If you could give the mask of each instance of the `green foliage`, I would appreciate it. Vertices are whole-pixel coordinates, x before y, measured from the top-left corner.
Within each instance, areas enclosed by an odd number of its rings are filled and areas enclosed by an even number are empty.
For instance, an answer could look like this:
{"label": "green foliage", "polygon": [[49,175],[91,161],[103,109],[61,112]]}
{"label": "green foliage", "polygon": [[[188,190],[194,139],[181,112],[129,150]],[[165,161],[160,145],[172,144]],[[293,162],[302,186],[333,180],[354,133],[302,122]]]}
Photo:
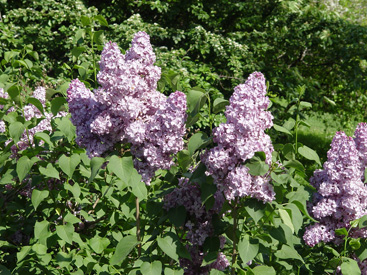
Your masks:
{"label": "green foliage", "polygon": [[[226,204],[222,212],[212,220],[216,233],[204,241],[204,264],[213,263],[220,249],[232,263],[225,271],[213,270],[209,274],[322,274],[334,272],[339,266],[344,274],[361,274],[353,255],[364,261],[367,257],[367,240],[351,238],[347,229],[336,231],[344,240],[343,245],[333,247],[321,244],[313,248],[305,246],[302,239],[305,226],[315,221],[307,211],[307,203],[314,189],[308,181],[314,170],[322,166],[333,132],[313,132],[318,126],[317,111],[333,113],[322,117],[338,120],[332,129],[350,128],[353,123],[366,117],[365,74],[367,60],[364,42],[367,32],[365,25],[359,25],[365,18],[345,20],[348,15],[331,12],[329,2],[318,3],[306,0],[284,1],[176,1],[51,1],[22,1],[1,1],[0,40],[0,87],[9,95],[9,99],[0,98],[0,120],[6,123],[6,131],[0,134],[0,246],[0,274],[184,274],[178,259],[191,260],[186,233],[183,227],[190,218],[183,205],[166,211],[163,206],[163,197],[170,193],[182,176],[199,185],[202,204],[206,210],[212,209],[216,187],[200,162],[201,151],[213,146],[211,130],[225,120],[224,112],[234,86],[243,82],[250,72],[261,70],[267,78],[275,124],[269,133],[273,139],[275,149],[271,165],[265,164],[265,153],[259,152],[245,163],[252,175],[270,175],[276,194],[275,202],[265,204],[249,197]],[[77,77],[90,88],[97,88],[98,56],[106,41],[114,41],[126,49],[136,31],[149,32],[157,57],[156,65],[162,67],[162,76],[157,88],[166,95],[179,89],[187,95],[188,110],[186,148],[175,157],[176,165],[168,171],[158,171],[150,186],[144,184],[134,166],[128,146],[116,149],[111,156],[90,158],[75,144],[76,130],[69,117],[55,117],[59,112],[67,110],[66,93],[70,80]],[[22,135],[42,122],[46,114],[52,114],[52,131],[37,132],[31,145],[13,154]],[[46,107],[30,94],[39,84],[47,87]],[[26,121],[24,111],[26,103],[35,106],[44,116]],[[366,228],[364,216],[353,224]],[[218,236],[224,234],[226,242],[221,250]]]}

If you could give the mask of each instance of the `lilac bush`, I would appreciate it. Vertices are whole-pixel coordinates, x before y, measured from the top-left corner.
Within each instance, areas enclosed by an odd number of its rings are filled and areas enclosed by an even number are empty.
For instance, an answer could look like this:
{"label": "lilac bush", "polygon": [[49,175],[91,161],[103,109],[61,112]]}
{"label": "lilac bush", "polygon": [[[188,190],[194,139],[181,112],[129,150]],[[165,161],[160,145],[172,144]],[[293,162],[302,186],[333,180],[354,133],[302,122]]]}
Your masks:
{"label": "lilac bush", "polygon": [[[355,132],[355,138],[349,137],[343,132],[337,132],[331,144],[331,148],[327,153],[328,160],[324,163],[323,168],[315,171],[313,176],[310,180],[311,184],[318,190],[314,195],[311,209],[313,216],[320,222],[307,228],[303,238],[307,245],[313,246],[322,241],[326,243],[332,241],[337,244],[341,242],[341,238],[335,235],[335,229],[342,228],[350,229],[350,222],[359,218],[367,214],[367,187],[362,180],[364,177],[364,170],[366,166],[366,146],[367,141],[366,137],[367,127],[367,123],[360,123]],[[352,228],[350,232],[350,236],[367,238],[367,229]]]}
{"label": "lilac bush", "polygon": [[[185,274],[208,274],[211,269],[225,270],[229,265],[229,261],[222,252],[218,252],[217,260],[207,266],[202,264],[204,258],[203,245],[207,238],[214,236],[214,228],[212,222],[213,215],[221,215],[222,207],[225,200],[231,201],[236,198],[249,196],[254,197],[264,202],[270,202],[275,198],[275,192],[269,182],[269,175],[255,176],[249,174],[249,169],[244,165],[245,161],[253,157],[256,152],[263,151],[266,156],[266,164],[270,165],[273,148],[270,138],[264,131],[272,126],[272,115],[266,110],[270,102],[266,95],[265,77],[261,73],[257,72],[251,74],[245,83],[236,87],[225,112],[227,122],[221,124],[213,130],[213,141],[218,145],[208,150],[200,158],[207,168],[206,174],[211,176],[214,180],[217,190],[214,195],[214,205],[208,210],[201,200],[201,193],[199,184],[192,182],[185,178],[180,179],[178,188],[165,197],[164,207],[168,210],[178,206],[184,206],[188,214],[187,220],[184,226],[186,233],[187,247],[191,255],[192,261],[185,259],[180,259],[180,264],[185,270]],[[225,238],[219,235],[221,242],[220,249],[223,249]]]}
{"label": "lilac bush", "polygon": [[251,74],[245,83],[235,87],[234,92],[230,99],[230,104],[227,108],[225,114],[227,119],[226,123],[221,124],[213,130],[213,141],[218,145],[209,150],[202,156],[202,160],[207,168],[207,174],[212,176],[218,189],[224,193],[227,200],[232,200],[238,197],[250,196],[266,202],[272,201],[275,196],[274,190],[270,184],[268,176],[253,176],[248,173],[248,168],[242,164],[247,160],[252,158],[256,152],[263,151],[266,156],[266,163],[270,166],[272,154],[274,150],[269,136],[264,131],[272,127],[272,116],[270,112],[266,111],[270,102],[266,94],[266,86],[264,77],[259,71]]}
{"label": "lilac bush", "polygon": [[181,92],[177,91],[168,97],[157,91],[157,83],[160,78],[161,69],[153,65],[155,61],[155,55],[151,46],[149,36],[144,32],[137,32],[133,40],[131,48],[123,56],[116,43],[108,42],[102,52],[98,77],[98,82],[102,86],[92,92],[81,82],[77,79],[73,80],[68,90],[68,100],[73,123],[77,129],[77,137],[76,141],[80,146],[85,147],[90,157],[99,156],[112,149],[116,143],[130,143],[136,169],[142,176],[144,183],[149,184],[157,169],[169,169],[172,164],[172,155],[183,149],[183,142],[182,138],[185,132],[186,110],[186,96]]}

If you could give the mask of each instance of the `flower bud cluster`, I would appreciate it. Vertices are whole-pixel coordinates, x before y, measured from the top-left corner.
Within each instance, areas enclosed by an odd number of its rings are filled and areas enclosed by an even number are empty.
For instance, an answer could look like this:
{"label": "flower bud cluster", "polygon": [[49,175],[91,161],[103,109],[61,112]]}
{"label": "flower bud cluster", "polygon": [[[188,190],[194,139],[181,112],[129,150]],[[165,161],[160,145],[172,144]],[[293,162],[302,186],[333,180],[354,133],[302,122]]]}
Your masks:
{"label": "flower bud cluster", "polygon": [[130,143],[135,166],[142,176],[144,182],[148,184],[157,169],[168,169],[172,164],[172,155],[183,149],[183,142],[182,137],[185,132],[186,110],[186,96],[181,92],[176,92],[167,97],[156,90],[161,71],[159,67],[152,65],[155,61],[155,55],[151,46],[149,36],[144,32],[137,32],[133,40],[131,48],[123,56],[116,43],[106,43],[101,55],[100,68],[98,75],[98,82],[102,86],[92,92],[81,82],[77,79],[73,80],[68,90],[68,101],[73,123],[77,128],[77,137],[76,141],[80,146],[85,147],[90,157],[99,156],[105,152],[112,149],[116,143]]}
{"label": "flower bud cluster", "polygon": [[[205,255],[203,252],[203,246],[206,238],[215,236],[212,222],[213,216],[219,214],[224,202],[224,197],[218,190],[214,195],[215,202],[211,209],[207,210],[201,199],[201,195],[200,186],[196,183],[192,183],[186,178],[179,179],[179,186],[164,198],[164,208],[167,210],[180,206],[184,206],[187,214],[186,221],[184,228],[186,231],[186,239],[188,242],[187,248],[193,261],[184,258],[180,259],[180,264],[185,270],[185,274],[208,274],[211,269],[217,269],[222,271],[230,264],[223,253],[219,252],[217,260],[210,264],[211,265],[201,266]],[[225,239],[220,235],[221,249],[224,247]]]}
{"label": "flower bud cluster", "polygon": [[[362,123],[358,125],[355,134],[355,138],[349,137],[343,132],[337,132],[331,144],[331,148],[327,154],[328,160],[324,163],[323,168],[315,171],[313,176],[310,180],[311,184],[318,190],[314,195],[313,202],[310,208],[314,217],[320,222],[310,226],[306,230],[303,239],[311,247],[315,245],[321,241],[338,243],[341,241],[339,237],[335,236],[335,230],[339,228],[350,229],[350,222],[367,214],[367,186],[362,182],[364,168],[366,167],[366,159],[367,127],[367,123]],[[355,237],[367,237],[367,230],[354,228],[350,232],[350,236]]]}
{"label": "flower bud cluster", "polygon": [[227,200],[232,200],[238,197],[250,196],[266,202],[272,201],[276,197],[267,177],[253,176],[248,173],[248,168],[243,165],[245,161],[252,158],[256,152],[263,151],[266,156],[266,163],[270,165],[273,150],[274,150],[269,136],[264,131],[273,125],[272,120],[273,118],[270,112],[266,111],[270,102],[266,94],[266,86],[264,76],[258,72],[254,72],[249,77],[245,83],[235,87],[234,92],[230,99],[230,104],[227,108],[225,114],[227,119],[226,123],[221,124],[213,130],[213,141],[218,145],[209,150],[202,156],[202,160],[207,168],[207,173],[212,176],[219,190],[223,191]]}

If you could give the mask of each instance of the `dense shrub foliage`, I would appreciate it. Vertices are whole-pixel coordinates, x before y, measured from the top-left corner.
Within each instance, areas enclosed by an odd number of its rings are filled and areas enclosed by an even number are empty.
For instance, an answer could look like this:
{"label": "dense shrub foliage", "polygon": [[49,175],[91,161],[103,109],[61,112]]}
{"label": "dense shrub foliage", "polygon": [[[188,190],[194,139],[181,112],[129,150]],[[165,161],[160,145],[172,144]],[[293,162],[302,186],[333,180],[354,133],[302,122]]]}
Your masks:
{"label": "dense shrub foliage", "polygon": [[[321,140],[306,139],[303,134],[311,129],[307,115],[328,110],[349,131],[355,124],[351,119],[363,121],[365,105],[365,40],[367,33],[362,18],[351,17],[343,5],[333,6],[330,1],[293,0],[281,1],[111,1],[1,1],[0,78],[0,274],[314,274],[367,274],[367,197],[366,180],[367,124],[359,123],[352,137],[339,130],[330,141],[325,135]],[[358,8],[357,1],[350,1],[350,8]],[[310,148],[318,143],[325,147]]]}

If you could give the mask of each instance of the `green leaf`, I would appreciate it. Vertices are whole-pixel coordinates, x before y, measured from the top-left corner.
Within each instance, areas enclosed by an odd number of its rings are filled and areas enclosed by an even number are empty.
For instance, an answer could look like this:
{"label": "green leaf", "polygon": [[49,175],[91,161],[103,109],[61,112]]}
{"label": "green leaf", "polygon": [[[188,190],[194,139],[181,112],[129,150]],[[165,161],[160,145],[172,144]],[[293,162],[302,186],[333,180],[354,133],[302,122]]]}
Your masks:
{"label": "green leaf", "polygon": [[56,232],[59,237],[63,240],[70,244],[72,244],[73,237],[74,231],[74,226],[70,223],[65,223],[67,224],[63,225],[56,226]]}
{"label": "green leaf", "polygon": [[287,225],[291,230],[293,234],[295,232],[294,227],[290,216],[287,211],[283,209],[279,209],[279,214],[281,218],[285,225]]}
{"label": "green leaf", "polygon": [[[0,274],[3,275],[11,275],[11,273],[5,266],[1,265],[0,266]],[[172,274],[177,274],[175,273],[169,273]],[[181,274],[183,275],[183,273]]]}
{"label": "green leaf", "polygon": [[207,99],[206,95],[204,90],[198,87],[194,88],[188,92],[187,97],[188,108],[189,114],[188,118],[186,122],[186,126],[189,127],[195,124],[195,123],[199,118],[199,112],[200,110],[204,105]]}
{"label": "green leaf", "polygon": [[52,163],[49,163],[46,168],[40,166],[39,169],[40,173],[48,177],[53,178],[60,179],[58,170],[55,168],[54,167]]}
{"label": "green leaf", "polygon": [[109,160],[107,167],[110,172],[112,172],[122,180],[127,183],[128,183],[132,175],[134,169],[135,169],[133,165],[132,157],[125,157],[121,158],[117,156],[113,155]]}
{"label": "green leaf", "polygon": [[285,158],[289,160],[294,160],[295,158],[295,150],[293,144],[288,143],[286,144],[285,144],[282,150],[283,153]]}
{"label": "green leaf", "polygon": [[38,243],[37,243],[32,246],[32,250],[36,253],[40,255],[43,255],[47,253],[47,247],[45,245]]}
{"label": "green leaf", "polygon": [[339,228],[335,230],[335,234],[341,236],[348,236],[348,230],[347,232],[346,228]]}
{"label": "green leaf", "polygon": [[95,238],[90,239],[89,244],[92,249],[98,254],[100,254],[107,248],[110,243],[110,241],[106,238],[102,238],[98,236],[93,237]]}
{"label": "green leaf", "polygon": [[298,153],[307,159],[316,161],[322,167],[320,159],[317,153],[317,152],[310,148],[306,146],[301,146],[303,147],[298,148]]}
{"label": "green leaf", "polygon": [[328,103],[333,106],[337,106],[336,105],[335,101],[334,101],[329,98],[325,96],[323,96],[323,99]]}
{"label": "green leaf", "polygon": [[91,19],[89,17],[82,15],[81,18],[81,22],[84,27],[90,25],[91,23]]}
{"label": "green leaf", "polygon": [[49,192],[48,190],[44,190],[40,191],[41,190],[34,189],[32,192],[31,200],[33,205],[35,209],[36,210],[40,203],[49,196]]}
{"label": "green leaf", "polygon": [[20,252],[17,253],[17,259],[18,263],[22,261],[29,253],[31,249],[31,246],[23,246],[20,251]]}
{"label": "green leaf", "polygon": [[16,167],[16,171],[20,182],[27,176],[33,165],[33,164],[39,160],[37,157],[32,157],[34,158],[30,159],[26,156],[22,156],[17,162]]}
{"label": "green leaf", "polygon": [[65,136],[68,140],[70,142],[74,140],[75,136],[76,129],[74,125],[73,125],[68,117],[62,117],[61,119],[55,120],[57,121],[57,125],[59,129]]}
{"label": "green leaf", "polygon": [[282,248],[276,252],[275,251],[275,256],[281,259],[293,259],[300,260],[303,264],[304,262],[304,260],[303,259],[294,248],[289,246],[285,244],[283,244]]}
{"label": "green leaf", "polygon": [[67,90],[69,87],[71,83],[72,82],[66,82],[64,83],[57,88],[57,92],[62,94],[64,97],[65,99],[67,96]]}
{"label": "green leaf", "polygon": [[197,132],[199,133],[195,133],[190,139],[188,143],[188,150],[191,156],[192,155],[195,153],[196,149],[197,150],[204,147],[212,142],[212,138],[208,138],[207,134],[202,132]]}
{"label": "green leaf", "polygon": [[68,267],[70,264],[73,258],[73,255],[71,255],[68,253],[62,252],[60,251],[56,256],[56,261],[60,268]]}
{"label": "green leaf", "polygon": [[28,59],[24,59],[24,61],[26,64],[28,69],[31,69],[33,66],[33,62],[32,61]]}
{"label": "green leaf", "polygon": [[211,197],[213,197],[217,190],[217,188],[215,184],[208,182],[203,182],[200,186],[201,200],[203,204]]}
{"label": "green leaf", "polygon": [[64,220],[65,222],[73,224],[81,222],[81,220],[72,214],[71,213],[67,213],[67,214],[64,218]]}
{"label": "green leaf", "polygon": [[83,42],[85,36],[85,32],[86,33],[84,29],[80,29],[76,31],[75,36],[75,42],[78,44],[84,43]]}
{"label": "green leaf", "polygon": [[18,85],[12,85],[12,86],[8,88],[7,92],[12,100],[15,102],[18,102],[19,100],[19,96],[22,89],[22,87]]}
{"label": "green leaf", "polygon": [[360,229],[363,228],[367,227],[367,215],[365,215],[360,218],[359,219],[359,227]]}
{"label": "green leaf", "polygon": [[184,275],[184,271],[182,270],[173,270],[169,268],[165,268],[164,270],[164,274],[167,275]]}
{"label": "green leaf", "polygon": [[186,208],[183,206],[182,205],[172,208],[170,208],[168,212],[168,217],[172,223],[173,224],[177,227],[183,226],[185,222],[187,213]]}
{"label": "green leaf", "polygon": [[51,102],[51,111],[54,116],[58,115],[57,114],[60,110],[63,105],[67,103],[67,100],[63,97],[58,97],[54,98]]}
{"label": "green leaf", "polygon": [[34,228],[34,236],[36,240],[40,240],[41,244],[42,243],[41,241],[46,239],[48,237],[49,233],[49,222],[45,220],[44,220],[40,222],[36,221]]}
{"label": "green leaf", "polygon": [[363,260],[367,259],[367,247],[366,249],[365,245],[361,245],[361,246],[358,250],[354,251],[354,252],[361,261],[365,261]]}
{"label": "green leaf", "polygon": [[29,98],[28,99],[28,103],[34,105],[44,116],[44,109],[42,104],[38,99],[31,97]]}
{"label": "green leaf", "polygon": [[211,268],[209,275],[224,275],[227,274],[219,270],[213,268],[212,270]]}
{"label": "green leaf", "polygon": [[191,163],[192,162],[190,154],[188,150],[183,150],[177,153],[177,157],[179,165],[185,173],[187,170],[187,169]]}
{"label": "green leaf", "polygon": [[68,184],[70,183],[65,183],[64,186],[65,189],[71,191],[74,197],[74,198],[78,199],[80,197],[81,191],[79,184],[76,182],[75,181],[73,185]]}
{"label": "green leaf", "polygon": [[140,200],[145,200],[147,197],[148,193],[147,189],[146,184],[141,181],[141,175],[137,172],[135,168],[134,167],[130,178],[128,182],[128,184],[131,188],[133,194]]}
{"label": "green leaf", "polygon": [[299,121],[299,125],[302,125],[306,127],[311,128],[311,125],[305,121],[301,120]]}
{"label": "green leaf", "polygon": [[307,208],[304,203],[301,202],[297,200],[293,200],[292,203],[295,204],[306,217],[314,222],[318,222],[315,219],[310,216],[307,210]]}
{"label": "green leaf", "polygon": [[113,255],[110,260],[110,264],[114,265],[118,265],[119,264],[125,259],[135,246],[139,243],[137,240],[136,236],[130,235],[121,239],[117,246],[115,251]]}
{"label": "green leaf", "polygon": [[15,141],[13,142],[18,143],[20,139],[25,130],[25,126],[20,122],[16,121],[17,122],[12,122],[9,127],[9,131],[10,137]]}
{"label": "green leaf", "polygon": [[248,263],[249,261],[253,260],[258,253],[259,249],[259,244],[253,240],[250,240],[250,237],[247,233],[239,243],[238,246],[239,253],[242,260],[244,264]]}
{"label": "green leaf", "polygon": [[349,240],[349,244],[352,249],[354,250],[358,250],[361,246],[360,240],[359,239],[355,239],[353,238]]}
{"label": "green leaf", "polygon": [[39,60],[39,56],[37,52],[33,51],[28,52],[29,55],[33,57],[34,60],[38,61]]}
{"label": "green leaf", "polygon": [[141,265],[140,269],[141,273],[145,275],[161,275],[162,273],[162,263],[159,261],[155,261],[152,263],[145,262]]}
{"label": "green leaf", "polygon": [[248,173],[255,176],[261,176],[265,175],[268,171],[269,169],[269,165],[264,162],[259,156],[255,155],[254,157],[249,160],[248,161],[245,165],[245,166],[249,168],[249,169]]}
{"label": "green leaf", "polygon": [[246,211],[255,222],[255,224],[264,216],[265,212],[265,207],[263,203],[255,199],[249,199],[244,202],[245,209]]}
{"label": "green leaf", "polygon": [[98,30],[100,31],[95,31],[93,35],[93,40],[96,44],[101,45],[103,45],[105,43],[105,39],[104,32],[103,30]]}
{"label": "green leaf", "polygon": [[288,160],[290,161],[286,161],[283,163],[285,167],[289,167],[294,168],[299,171],[304,172],[305,170],[305,169],[302,163],[296,160]]}
{"label": "green leaf", "polygon": [[206,98],[205,93],[205,90],[202,89],[198,87],[195,87],[190,90],[189,90],[187,95],[188,111],[191,112],[195,110],[196,108],[198,112],[204,105],[206,99],[203,101],[203,98]]}
{"label": "green leaf", "polygon": [[289,118],[283,125],[283,127],[290,131],[293,129],[296,123],[294,119],[293,118]]}
{"label": "green leaf", "polygon": [[91,182],[92,182],[95,177],[98,173],[99,170],[105,161],[105,159],[100,157],[93,157],[91,160],[90,164],[91,170],[91,176],[90,176],[88,181]]}
{"label": "green leaf", "polygon": [[279,132],[285,133],[291,136],[293,136],[291,132],[287,129],[283,127],[276,124],[273,124],[274,129]]}
{"label": "green leaf", "polygon": [[307,108],[312,108],[312,104],[308,102],[304,101],[301,101],[300,103],[300,107]]}
{"label": "green leaf", "polygon": [[108,23],[106,19],[101,15],[98,15],[94,16],[94,19],[98,21],[102,27],[103,26],[108,27]]}
{"label": "green leaf", "polygon": [[261,266],[256,266],[256,267],[252,269],[253,274],[256,275],[276,275],[276,272],[273,267],[269,266],[265,266],[263,265]]}
{"label": "green leaf", "polygon": [[158,245],[162,250],[165,253],[170,257],[176,261],[178,262],[179,258],[177,252],[177,245],[174,239],[169,235],[167,235],[163,238],[162,239],[159,235],[157,238]]}
{"label": "green leaf", "polygon": [[229,105],[229,101],[222,98],[216,98],[213,103],[213,113],[216,114],[220,112],[225,109],[226,106]]}
{"label": "green leaf", "polygon": [[35,132],[34,138],[40,140],[42,140],[47,143],[50,147],[51,148],[53,148],[53,143],[51,141],[50,137],[47,133],[41,132],[37,132],[36,134]]}
{"label": "green leaf", "polygon": [[71,53],[73,57],[73,62],[75,63],[80,55],[87,49],[84,47],[74,47],[71,52]]}
{"label": "green leaf", "polygon": [[359,267],[357,262],[354,260],[349,258],[345,259],[344,257],[344,261],[341,265],[341,268],[342,274],[355,275],[361,275],[361,271]]}
{"label": "green leaf", "polygon": [[291,215],[292,223],[294,227],[295,232],[298,233],[298,231],[302,228],[303,224],[303,217],[300,210],[295,204],[291,203],[290,203],[284,208],[290,211]]}
{"label": "green leaf", "polygon": [[66,155],[62,155],[59,159],[59,165],[62,171],[70,178],[72,178],[72,176],[76,168],[79,164],[81,160],[80,156],[78,154],[74,154],[70,156],[72,157],[67,157]]}

